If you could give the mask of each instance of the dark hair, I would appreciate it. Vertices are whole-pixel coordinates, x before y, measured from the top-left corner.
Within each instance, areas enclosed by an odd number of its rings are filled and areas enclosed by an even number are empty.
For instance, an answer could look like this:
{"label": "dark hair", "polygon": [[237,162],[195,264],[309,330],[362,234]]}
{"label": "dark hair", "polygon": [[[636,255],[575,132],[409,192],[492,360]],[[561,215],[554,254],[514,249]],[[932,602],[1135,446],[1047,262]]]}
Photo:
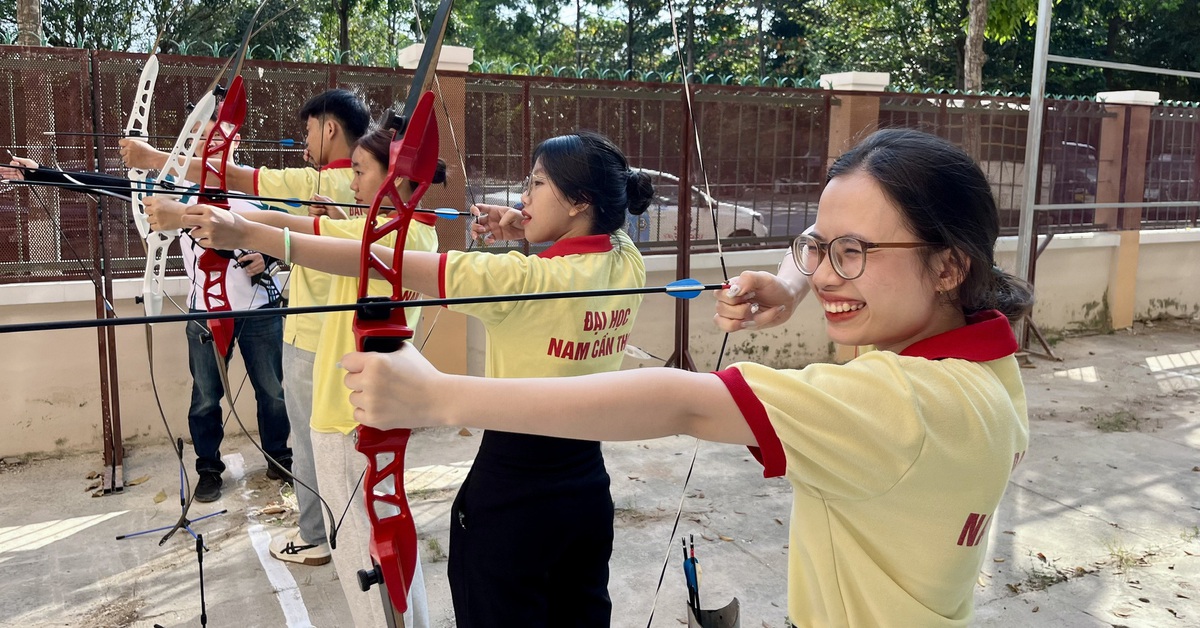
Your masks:
{"label": "dark hair", "polygon": [[[377,127],[372,127],[366,134],[359,138],[355,144],[355,148],[361,148],[371,154],[378,163],[382,164],[386,171],[390,157],[390,144],[394,136],[394,130]],[[446,181],[446,163],[439,158],[431,183],[436,184],[440,183],[444,185]],[[417,184],[413,181],[407,181],[410,191],[415,191]]]}
{"label": "dark hair", "polygon": [[547,175],[571,203],[589,203],[594,209],[592,223],[594,233],[614,233],[626,224],[626,212],[635,215],[643,214],[649,206],[654,190],[650,177],[646,173],[630,169],[627,158],[613,142],[602,135],[588,131],[580,131],[574,134],[554,137],[541,142],[535,150],[532,157],[535,164],[540,157]]}
{"label": "dark hair", "polygon": [[886,129],[875,132],[837,159],[828,171],[828,179],[861,171],[872,177],[901,211],[901,219],[919,239],[940,246],[923,249],[927,264],[940,248],[951,250],[953,262],[965,271],[955,299],[966,314],[995,308],[1014,321],[1029,311],[1033,303],[1032,287],[1026,282],[1002,271],[994,263],[994,247],[999,234],[999,216],[992,190],[984,173],[964,150],[937,136],[909,129]]}
{"label": "dark hair", "polygon": [[350,143],[355,142],[367,132],[371,122],[370,112],[366,104],[354,93],[344,89],[330,89],[309,99],[299,110],[299,120],[304,123],[314,117],[320,119],[331,116],[337,120],[347,135]]}

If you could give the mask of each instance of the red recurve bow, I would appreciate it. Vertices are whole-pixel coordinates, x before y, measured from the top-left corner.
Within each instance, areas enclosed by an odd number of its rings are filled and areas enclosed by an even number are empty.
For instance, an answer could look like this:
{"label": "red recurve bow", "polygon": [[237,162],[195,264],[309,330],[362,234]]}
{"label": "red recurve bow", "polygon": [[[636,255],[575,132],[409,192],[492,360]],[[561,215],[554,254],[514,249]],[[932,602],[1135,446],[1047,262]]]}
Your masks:
{"label": "red recurve bow", "polygon": [[[404,308],[371,310],[370,302],[403,300],[403,252],[414,211],[429,186],[436,171],[439,148],[438,129],[433,107],[434,95],[430,90],[453,1],[442,0],[426,38],[426,43],[401,114],[389,112],[384,126],[395,131],[389,150],[388,174],[367,212],[360,262],[359,307],[354,318],[354,331],[358,351],[393,352],[414,335],[408,326]],[[360,585],[364,591],[379,583],[389,627],[403,625],[402,615],[408,606],[408,593],[418,558],[415,526],[404,489],[404,461],[410,430],[379,430],[359,425],[356,448],[367,457],[364,496],[371,527],[370,552],[373,569],[359,571]],[[387,278],[393,289],[390,297],[367,297],[368,283],[372,270]],[[391,264],[371,253],[371,245],[394,231],[396,236]],[[389,199],[397,214],[382,225],[375,224],[384,198]],[[407,203],[402,199],[396,184],[406,179],[417,185]]]}

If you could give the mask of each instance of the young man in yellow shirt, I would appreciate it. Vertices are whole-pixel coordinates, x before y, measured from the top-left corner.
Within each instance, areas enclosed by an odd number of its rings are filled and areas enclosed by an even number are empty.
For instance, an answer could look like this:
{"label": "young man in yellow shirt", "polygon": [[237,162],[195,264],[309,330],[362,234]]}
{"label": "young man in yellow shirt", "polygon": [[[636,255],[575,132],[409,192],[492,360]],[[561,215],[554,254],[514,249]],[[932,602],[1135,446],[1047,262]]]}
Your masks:
{"label": "young man in yellow shirt", "polygon": [[[298,116],[306,125],[306,155],[316,167],[274,169],[228,164],[226,181],[229,190],[265,196],[310,199],[319,194],[335,202],[353,203],[351,156],[355,143],[367,130],[371,121],[369,109],[359,97],[348,90],[332,89],[312,97],[299,109]],[[293,439],[292,473],[304,484],[318,490],[310,437],[310,420],[312,413],[313,367],[322,327],[322,314],[287,315],[284,330],[283,362],[285,398]],[[329,563],[330,553],[319,501],[316,494],[301,486],[295,486],[300,512],[298,528],[276,538],[271,545],[271,553],[276,559],[310,565]],[[289,281],[289,302],[293,307],[327,304],[331,275],[293,264]],[[164,166],[168,155],[137,139],[121,139],[122,155],[130,166],[154,169]],[[201,164],[193,160],[188,173],[189,180],[199,181]],[[309,215],[309,208],[278,204],[289,213]]]}

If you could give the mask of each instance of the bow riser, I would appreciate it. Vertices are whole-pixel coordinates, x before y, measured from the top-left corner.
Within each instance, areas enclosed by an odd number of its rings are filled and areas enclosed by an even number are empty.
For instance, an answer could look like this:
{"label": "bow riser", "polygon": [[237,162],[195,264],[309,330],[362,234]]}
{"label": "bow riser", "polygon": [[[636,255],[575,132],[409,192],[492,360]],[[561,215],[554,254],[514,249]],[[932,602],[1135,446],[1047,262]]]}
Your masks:
{"label": "bow riser", "polygon": [[[216,198],[205,195],[210,192],[220,193],[226,190],[227,164],[233,148],[235,136],[239,133],[247,112],[247,100],[243,79],[238,75],[232,81],[219,111],[216,122],[208,134],[202,152],[203,171],[199,182],[200,188],[199,201],[221,208],[229,208],[228,199],[224,197]],[[210,160],[217,157],[218,165],[214,167]],[[216,186],[211,185],[215,177]]]}
{"label": "bow riser", "polygon": [[417,542],[415,524],[405,495],[396,488],[403,487],[404,471],[404,453],[411,434],[411,430],[393,430],[383,431],[360,425],[357,429],[356,449],[367,457],[366,473],[364,477],[364,491],[368,499],[367,513],[373,530],[386,528],[393,532],[389,536],[371,534],[369,550],[375,564],[376,577],[383,585],[395,609],[401,613],[407,610],[407,594],[415,572],[417,558],[415,553],[402,551],[405,547],[415,547]]}
{"label": "bow riser", "polygon": [[[211,116],[215,108],[216,98],[211,92],[206,94],[194,108],[185,121],[183,131],[177,139],[159,176],[160,181],[180,181],[186,179],[187,171],[193,158],[193,147],[201,140],[204,124]],[[148,316],[156,316],[161,313],[161,306],[163,299],[163,284],[165,277],[167,252],[171,244],[178,235],[180,230],[152,231],[147,238],[147,258],[143,277],[142,300]],[[165,194],[161,190],[157,194]]]}
{"label": "bow riser", "polygon": [[[366,294],[372,268],[382,273],[393,286],[392,300],[403,300],[402,280],[404,250],[413,213],[437,171],[439,143],[437,123],[433,115],[433,94],[429,90],[438,61],[453,0],[442,0],[426,38],[425,47],[407,96],[403,117],[390,113],[387,124],[401,137],[394,137],[389,149],[388,174],[366,215],[362,248],[360,255],[359,302],[378,300]],[[388,625],[392,626],[408,607],[407,599],[418,558],[415,528],[404,491],[403,476],[405,452],[410,432],[406,430],[380,431],[359,425],[356,449],[367,456],[365,503],[371,523],[370,553],[374,569],[359,572],[360,587],[366,592],[373,584],[380,584]],[[367,310],[359,309],[354,320],[354,333],[359,351],[394,351],[413,336],[401,307],[391,313],[372,320]],[[393,231],[396,236],[392,265],[387,268],[371,251],[371,245]],[[384,198],[390,199],[398,214],[381,226],[375,226]],[[407,203],[402,200],[395,186],[400,179],[417,184]],[[382,507],[390,512],[381,516]]]}
{"label": "bow riser", "polygon": [[[236,75],[232,80],[221,106],[215,123],[206,138],[201,154],[203,168],[199,183],[198,201],[226,209],[230,206],[227,198],[207,195],[211,193],[223,193],[226,189],[227,166],[234,143],[234,139],[243,124],[247,110],[247,102],[243,79]],[[204,272],[203,294],[207,312],[231,311],[231,305],[227,295],[226,282],[230,257],[211,250],[205,250],[198,260],[198,269]],[[220,356],[226,358],[230,349],[234,330],[234,322],[229,319],[214,319],[208,324]],[[219,162],[215,167],[209,160],[214,158]]]}
{"label": "bow riser", "polygon": [[[439,135],[433,111],[433,94],[427,91],[419,100],[403,136],[393,140],[389,148],[389,166],[385,182],[377,193],[366,216],[360,263],[360,278],[369,277],[372,270],[384,276],[393,287],[391,300],[403,300],[403,251],[414,210],[429,187],[436,172]],[[359,351],[396,351],[401,343],[413,337],[413,331],[408,326],[403,308],[397,308],[376,318],[361,312],[354,319],[354,333]],[[386,264],[371,252],[371,246],[391,233],[396,233],[392,264]],[[389,199],[397,214],[382,225],[376,225],[384,198]],[[416,188],[407,202],[402,199],[396,187],[400,180],[416,182]],[[381,299],[368,296],[368,282],[360,279],[358,295],[360,303]]]}

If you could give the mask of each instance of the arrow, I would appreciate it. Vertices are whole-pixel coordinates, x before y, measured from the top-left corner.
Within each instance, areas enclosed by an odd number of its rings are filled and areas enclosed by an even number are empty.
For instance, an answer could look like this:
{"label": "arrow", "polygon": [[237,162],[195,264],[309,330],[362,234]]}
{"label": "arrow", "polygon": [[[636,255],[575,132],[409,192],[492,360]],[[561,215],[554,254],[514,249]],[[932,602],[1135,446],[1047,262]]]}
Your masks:
{"label": "arrow", "polygon": [[[175,140],[175,136],[157,135],[148,135],[109,133],[90,133],[78,132],[44,131],[41,135],[48,136],[81,137],[101,137],[143,139],[164,139]],[[288,138],[282,139],[243,139],[239,139],[239,143],[248,143],[277,144],[281,146],[288,147],[303,146],[303,141]]]}
{"label": "arrow", "polygon": [[[128,197],[111,192],[130,192],[131,186],[115,185],[111,186],[74,183],[4,179],[0,179],[0,185],[12,185],[43,186],[83,192],[93,192],[115,196],[128,202]],[[353,208],[370,208],[367,204],[329,202],[288,198],[247,195],[230,192],[212,192],[205,197],[281,203],[294,207],[309,205],[320,205]],[[147,189],[186,196],[195,191],[177,186],[169,182],[148,181],[135,185],[139,189]],[[418,208],[413,212],[433,214],[438,217],[452,220],[461,217],[472,217],[471,213],[443,207],[430,209]],[[34,170],[21,166],[10,165],[5,167],[21,170]]]}
{"label": "arrow", "polygon": [[145,324],[211,320],[216,319],[272,317],[291,314],[309,314],[361,310],[372,313],[385,313],[397,308],[442,306],[595,297],[605,297],[644,294],[664,294],[679,299],[692,299],[709,290],[728,289],[729,283],[704,284],[695,279],[685,278],[662,286],[609,289],[463,297],[401,301],[382,300],[369,302],[286,308],[265,308],[238,311],[185,313],[168,315],[74,320],[0,325],[0,334],[10,333],[135,325]]}

